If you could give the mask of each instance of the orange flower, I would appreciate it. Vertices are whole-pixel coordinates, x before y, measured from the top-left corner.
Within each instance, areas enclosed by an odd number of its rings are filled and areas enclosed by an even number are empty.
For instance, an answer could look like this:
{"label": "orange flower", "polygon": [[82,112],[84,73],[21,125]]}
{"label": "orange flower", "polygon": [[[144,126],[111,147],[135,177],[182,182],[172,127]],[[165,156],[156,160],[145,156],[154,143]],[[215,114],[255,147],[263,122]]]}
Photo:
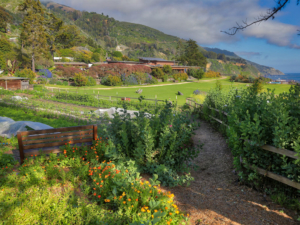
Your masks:
{"label": "orange flower", "polygon": [[94,196],[96,196],[96,193],[94,193]]}

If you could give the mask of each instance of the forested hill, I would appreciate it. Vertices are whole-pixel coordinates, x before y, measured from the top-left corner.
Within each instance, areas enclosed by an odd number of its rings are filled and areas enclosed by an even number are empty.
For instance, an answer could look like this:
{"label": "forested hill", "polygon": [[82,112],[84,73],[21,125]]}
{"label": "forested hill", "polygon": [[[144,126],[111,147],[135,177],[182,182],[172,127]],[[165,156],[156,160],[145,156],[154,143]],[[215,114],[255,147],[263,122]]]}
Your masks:
{"label": "forested hill", "polygon": [[69,7],[52,2],[43,2],[44,5],[67,23],[73,23],[93,38],[99,44],[106,48],[116,48],[118,45],[120,50],[131,58],[135,58],[140,56],[157,57],[161,57],[167,59],[173,58],[176,53],[176,48],[178,40],[185,41],[177,37],[165,34],[162,32],[146,26],[127,22],[121,22],[107,15],[95,13],[95,12],[78,11]]}

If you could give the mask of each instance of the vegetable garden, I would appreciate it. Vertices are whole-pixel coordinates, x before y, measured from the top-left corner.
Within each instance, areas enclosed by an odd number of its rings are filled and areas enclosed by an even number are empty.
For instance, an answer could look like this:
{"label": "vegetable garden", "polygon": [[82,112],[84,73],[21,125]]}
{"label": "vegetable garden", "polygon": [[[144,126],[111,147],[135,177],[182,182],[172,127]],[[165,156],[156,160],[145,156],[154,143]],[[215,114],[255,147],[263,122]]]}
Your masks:
{"label": "vegetable garden", "polygon": [[[49,220],[54,223],[73,224],[71,223],[88,224],[184,224],[188,219],[185,213],[180,211],[173,200],[174,195],[160,190],[159,186],[160,182],[165,186],[174,186],[187,184],[193,179],[189,173],[192,166],[189,161],[198,154],[199,146],[190,144],[190,139],[197,124],[190,121],[188,114],[177,113],[171,104],[166,103],[162,110],[158,108],[154,110],[151,117],[147,116],[146,111],[142,110],[134,119],[125,114],[121,115],[116,114],[110,125],[101,124],[98,130],[99,138],[91,148],[66,145],[62,150],[64,154],[47,156],[43,155],[38,157],[33,155],[20,167],[15,166],[16,162],[8,155],[1,153],[0,162],[1,167],[0,174],[1,178],[0,205],[1,211],[0,216],[1,220],[9,224],[44,223]],[[86,118],[75,121],[68,115],[57,113],[54,104],[41,104],[38,100],[15,102],[5,99],[1,104],[1,110],[8,112],[1,114],[17,120],[30,118],[32,114],[40,120],[50,125],[49,121],[53,118],[65,125],[77,124],[83,121],[90,123],[95,122]],[[45,192],[39,190],[57,188],[61,191],[58,199],[49,198]],[[146,182],[141,181],[140,173],[152,174],[153,178]],[[89,203],[81,197],[75,194],[78,189],[89,199]],[[34,200],[26,198],[30,193],[38,197]],[[11,213],[18,212],[19,217],[12,217]],[[33,205],[39,204],[44,206],[38,208]]]}

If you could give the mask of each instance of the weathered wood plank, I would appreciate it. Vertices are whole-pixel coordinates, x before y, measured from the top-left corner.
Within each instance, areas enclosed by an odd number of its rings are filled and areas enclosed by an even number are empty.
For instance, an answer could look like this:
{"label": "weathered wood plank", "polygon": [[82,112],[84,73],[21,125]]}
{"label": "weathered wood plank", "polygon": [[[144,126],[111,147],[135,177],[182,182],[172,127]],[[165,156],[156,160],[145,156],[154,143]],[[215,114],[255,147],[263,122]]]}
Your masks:
{"label": "weathered wood plank", "polygon": [[52,129],[42,130],[28,131],[20,132],[21,134],[21,136],[26,136],[36,134],[44,134],[58,132],[71,131],[82,130],[89,129],[93,129],[93,125],[89,125],[87,126],[82,126],[72,127],[60,128]]}
{"label": "weathered wood plank", "polygon": [[[51,147],[53,148],[39,149],[35,149],[25,150],[24,153],[25,157],[29,157],[33,155],[40,155],[40,151],[41,149],[42,153],[46,154],[53,153],[60,153],[62,152],[59,147],[55,148]],[[89,143],[82,143],[85,144],[88,146],[90,146],[93,144]]]}
{"label": "weathered wood plank", "polygon": [[278,181],[287,185],[295,188],[299,190],[300,190],[300,183],[295,182],[290,180],[289,179],[284,177],[271,172],[260,168],[249,165],[249,167],[253,170],[257,171],[260,174],[266,176],[270,178]]}
{"label": "weathered wood plank", "polygon": [[24,161],[24,151],[23,146],[22,137],[20,133],[21,132],[17,133],[18,142],[20,155],[20,163],[22,164]]}
{"label": "weathered wood plank", "polygon": [[222,121],[210,115],[209,116],[209,117],[215,120],[220,123],[229,128],[229,126]]}
{"label": "weathered wood plank", "polygon": [[285,149],[283,149],[277,148],[273,146],[268,145],[265,145],[260,147],[261,148],[268,151],[276,153],[290,157],[291,158],[298,159],[300,158],[295,155],[298,153]]}
{"label": "weathered wood plank", "polygon": [[93,140],[96,140],[97,138],[97,127],[95,124],[93,127]]}
{"label": "weathered wood plank", "polygon": [[[31,149],[39,148],[50,147],[62,146],[65,145],[66,141],[64,141],[62,142],[45,143],[40,144],[36,144],[24,146],[23,147],[24,150]],[[71,144],[87,142],[92,142],[93,138],[85,138],[87,139],[73,140],[72,140],[67,143]]]}
{"label": "weathered wood plank", "polygon": [[63,141],[68,142],[66,141],[82,138],[80,139],[85,138],[91,138],[93,137],[92,134],[88,134],[90,135],[81,135],[60,137],[48,139],[36,140],[27,141],[23,141],[23,145],[25,146],[29,144],[46,143],[52,142],[55,141]]}
{"label": "weathered wood plank", "polygon": [[32,136],[27,136],[23,137],[23,141],[25,144],[25,141],[30,140],[46,138],[55,137],[61,138],[61,137],[73,135],[79,135],[92,134],[92,130],[88,130],[86,131],[82,131],[66,132],[59,132],[55,134],[36,135]]}

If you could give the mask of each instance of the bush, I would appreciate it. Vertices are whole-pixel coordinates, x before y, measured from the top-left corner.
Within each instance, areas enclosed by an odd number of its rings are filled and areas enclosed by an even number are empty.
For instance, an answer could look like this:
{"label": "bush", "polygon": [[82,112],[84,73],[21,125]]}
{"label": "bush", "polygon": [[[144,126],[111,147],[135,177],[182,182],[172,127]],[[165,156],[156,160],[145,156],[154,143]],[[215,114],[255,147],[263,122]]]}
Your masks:
{"label": "bush", "polygon": [[185,73],[175,73],[173,76],[174,80],[183,81],[183,80],[187,80],[188,79],[188,75]]}
{"label": "bush", "polygon": [[56,85],[63,85],[63,82],[59,80],[59,81],[56,82]]}
{"label": "bush", "polygon": [[87,76],[87,81],[86,86],[95,86],[96,85],[96,81],[93,77],[89,76]]}
{"label": "bush", "polygon": [[[296,156],[300,156],[300,86],[291,86],[289,93],[282,93],[276,96],[274,91],[270,91],[257,94],[257,89],[255,82],[254,85],[248,88],[240,90],[232,90],[228,93],[215,90],[210,91],[204,103],[203,109],[208,118],[208,114],[216,117],[220,114],[208,109],[209,106],[229,113],[226,124],[230,126],[226,131],[230,148],[234,157],[234,165],[242,181],[255,186],[256,188],[269,194],[280,193],[285,193],[291,201],[299,199],[300,195],[295,189],[283,184],[260,175],[251,169],[248,165],[261,168],[299,183],[300,177],[296,174],[300,174],[299,160],[298,160],[261,149],[260,146],[269,145],[279,148],[286,149],[293,151]],[[240,164],[242,159],[245,164]],[[300,209],[298,204],[298,210]]]}
{"label": "bush", "polygon": [[119,78],[121,77],[109,75],[108,76],[104,78],[101,80],[101,84],[109,86],[120,86],[122,83],[121,79]]}
{"label": "bush", "polygon": [[209,70],[211,71],[206,72],[204,76],[204,77],[209,78],[214,78],[221,77],[221,74],[218,72],[213,71]]}
{"label": "bush", "polygon": [[157,173],[159,176],[159,180],[167,182],[165,185],[174,186],[188,182],[191,178],[189,174],[186,176],[179,176],[176,174],[180,172],[189,173],[187,162],[198,155],[198,149],[191,144],[191,137],[197,124],[190,121],[190,118],[184,114],[177,114],[169,103],[168,102],[160,113],[158,110],[150,117],[142,110],[135,118],[130,118],[126,115],[120,115],[117,113],[111,121],[111,125],[104,135],[109,136],[112,141],[111,153],[120,158],[125,157],[135,161],[141,172],[152,173]]}
{"label": "bush", "polygon": [[17,71],[15,74],[16,77],[22,77],[29,78],[29,84],[33,84],[34,82],[35,77],[36,79],[36,73],[35,73],[30,69],[24,69],[20,71]]}
{"label": "bush", "polygon": [[155,68],[152,70],[152,74],[151,72],[152,76],[153,76],[158,79],[163,79],[164,74],[161,68]]}
{"label": "bush", "polygon": [[63,81],[62,84],[64,86],[68,86],[69,85],[68,81]]}
{"label": "bush", "polygon": [[112,57],[122,58],[123,56],[123,54],[119,51],[114,51],[112,55],[114,56]]}
{"label": "bush", "polygon": [[169,77],[167,76],[169,75],[164,75],[162,79],[164,81],[162,82],[167,82]]}
{"label": "bush", "polygon": [[164,65],[162,70],[163,70],[164,73],[169,74],[173,72],[171,71],[173,71],[171,66],[169,65]]}
{"label": "bush", "polygon": [[138,85],[138,82],[134,74],[131,75],[126,78],[125,79],[124,84],[129,85]]}
{"label": "bush", "polygon": [[76,86],[86,86],[87,82],[88,82],[88,79],[81,73],[75,73],[74,80]]}

